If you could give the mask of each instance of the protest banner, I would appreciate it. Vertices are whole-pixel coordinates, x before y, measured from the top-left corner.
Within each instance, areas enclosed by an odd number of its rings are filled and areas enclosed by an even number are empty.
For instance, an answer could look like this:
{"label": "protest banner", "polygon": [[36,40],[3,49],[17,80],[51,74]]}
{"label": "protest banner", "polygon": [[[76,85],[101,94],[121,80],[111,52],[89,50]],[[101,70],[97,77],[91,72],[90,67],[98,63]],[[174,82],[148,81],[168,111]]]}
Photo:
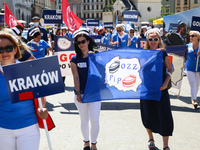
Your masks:
{"label": "protest banner", "polygon": [[93,26],[91,27],[99,26],[99,20],[92,19],[88,19],[86,21],[86,25],[89,27]]}
{"label": "protest banner", "polygon": [[44,23],[47,24],[62,24],[62,13],[57,13],[57,11],[55,10],[43,10],[43,15]]}
{"label": "protest banner", "polygon": [[130,10],[128,11],[123,11],[123,21],[127,21],[138,22],[138,20],[139,12],[137,11]]}
{"label": "protest banner", "polygon": [[113,22],[104,22],[104,28],[108,29],[111,28],[115,28],[113,26]]}
{"label": "protest banner", "polygon": [[[43,110],[43,108],[41,98],[42,97],[59,93],[64,92],[64,85],[62,80],[57,56],[54,56],[50,57],[42,58],[35,60],[33,60],[15,64],[4,66],[3,67],[6,82],[11,102],[11,103],[15,103],[27,100],[38,98],[39,105],[41,110]],[[49,146],[50,150],[52,149],[50,138],[48,133],[48,129],[47,124],[45,119],[43,119],[43,121]]]}
{"label": "protest banner", "polygon": [[155,50],[131,49],[117,49],[89,55],[89,69],[87,82],[84,94],[82,100],[83,103],[87,103],[91,102],[104,100],[123,99],[148,99],[155,100],[159,101],[161,96],[160,86],[162,86],[162,82],[163,66],[162,59],[163,52]]}

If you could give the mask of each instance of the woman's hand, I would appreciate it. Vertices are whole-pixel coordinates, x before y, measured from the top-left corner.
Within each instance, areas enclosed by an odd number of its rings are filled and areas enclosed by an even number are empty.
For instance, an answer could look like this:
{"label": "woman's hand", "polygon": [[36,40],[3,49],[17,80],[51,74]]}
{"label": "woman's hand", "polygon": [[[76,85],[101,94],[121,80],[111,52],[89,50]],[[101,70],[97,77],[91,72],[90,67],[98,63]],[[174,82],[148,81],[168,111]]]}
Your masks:
{"label": "woman's hand", "polygon": [[39,107],[37,111],[37,112],[40,118],[45,119],[48,117],[48,112],[47,108],[43,108],[43,112]]}
{"label": "woman's hand", "polygon": [[167,89],[168,84],[163,84],[161,88],[160,86],[160,90],[164,90]]}
{"label": "woman's hand", "polygon": [[200,56],[200,52],[197,52],[197,55]]}
{"label": "woman's hand", "polygon": [[82,103],[81,99],[82,99],[81,93],[80,95],[78,92],[76,100],[80,103]]}

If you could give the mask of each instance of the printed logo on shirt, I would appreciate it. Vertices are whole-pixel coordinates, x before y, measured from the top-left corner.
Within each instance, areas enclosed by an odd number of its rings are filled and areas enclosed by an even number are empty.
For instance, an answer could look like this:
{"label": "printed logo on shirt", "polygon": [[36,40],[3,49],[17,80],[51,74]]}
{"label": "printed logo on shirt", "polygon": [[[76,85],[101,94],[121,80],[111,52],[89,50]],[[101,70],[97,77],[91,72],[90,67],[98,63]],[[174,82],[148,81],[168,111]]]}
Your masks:
{"label": "printed logo on shirt", "polygon": [[32,52],[37,52],[37,49],[32,49]]}
{"label": "printed logo on shirt", "polygon": [[71,41],[70,41],[65,38],[58,38],[58,39],[57,43],[59,48],[64,50],[68,49],[71,45]]}
{"label": "printed logo on shirt", "polygon": [[40,51],[43,51],[43,48],[40,48]]}
{"label": "printed logo on shirt", "polygon": [[80,62],[82,63],[77,63],[77,66],[80,68],[87,68],[87,63],[85,62]]}

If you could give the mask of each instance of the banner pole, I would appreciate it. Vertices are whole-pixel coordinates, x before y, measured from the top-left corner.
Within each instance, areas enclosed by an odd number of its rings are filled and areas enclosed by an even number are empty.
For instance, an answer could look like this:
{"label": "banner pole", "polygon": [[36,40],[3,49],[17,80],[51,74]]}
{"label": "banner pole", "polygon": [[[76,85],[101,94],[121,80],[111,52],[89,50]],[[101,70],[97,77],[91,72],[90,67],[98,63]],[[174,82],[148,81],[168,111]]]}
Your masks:
{"label": "banner pole", "polygon": [[[47,125],[46,120],[47,119],[43,119],[43,122],[45,130],[48,143],[49,147],[49,150],[52,150],[52,147],[49,134]],[[42,103],[41,98],[38,98],[38,101],[40,109],[43,111],[43,107]]]}
{"label": "banner pole", "polygon": [[[196,66],[196,72],[198,68],[198,65],[199,61],[198,63],[199,56],[197,54],[197,59]],[[199,43],[198,52],[197,53],[199,52],[200,46],[200,41]]]}
{"label": "banner pole", "polygon": [[179,92],[177,98],[178,99],[179,99],[180,93],[181,90],[179,88]]}

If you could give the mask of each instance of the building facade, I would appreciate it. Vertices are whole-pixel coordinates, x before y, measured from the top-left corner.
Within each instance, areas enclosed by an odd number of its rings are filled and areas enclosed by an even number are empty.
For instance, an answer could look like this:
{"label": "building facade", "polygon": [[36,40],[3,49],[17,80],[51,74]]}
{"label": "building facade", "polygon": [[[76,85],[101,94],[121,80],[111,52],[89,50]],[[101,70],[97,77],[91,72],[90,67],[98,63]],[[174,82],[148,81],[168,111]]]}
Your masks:
{"label": "building facade", "polygon": [[162,9],[161,7],[162,11],[161,9],[161,14],[170,13],[175,13],[175,0],[162,0],[161,5],[162,3]]}
{"label": "building facade", "polygon": [[189,4],[190,6],[190,0],[175,0],[175,13],[177,13],[189,10],[190,9]]}
{"label": "building facade", "polygon": [[200,0],[190,0],[190,9],[199,8],[200,6]]}

